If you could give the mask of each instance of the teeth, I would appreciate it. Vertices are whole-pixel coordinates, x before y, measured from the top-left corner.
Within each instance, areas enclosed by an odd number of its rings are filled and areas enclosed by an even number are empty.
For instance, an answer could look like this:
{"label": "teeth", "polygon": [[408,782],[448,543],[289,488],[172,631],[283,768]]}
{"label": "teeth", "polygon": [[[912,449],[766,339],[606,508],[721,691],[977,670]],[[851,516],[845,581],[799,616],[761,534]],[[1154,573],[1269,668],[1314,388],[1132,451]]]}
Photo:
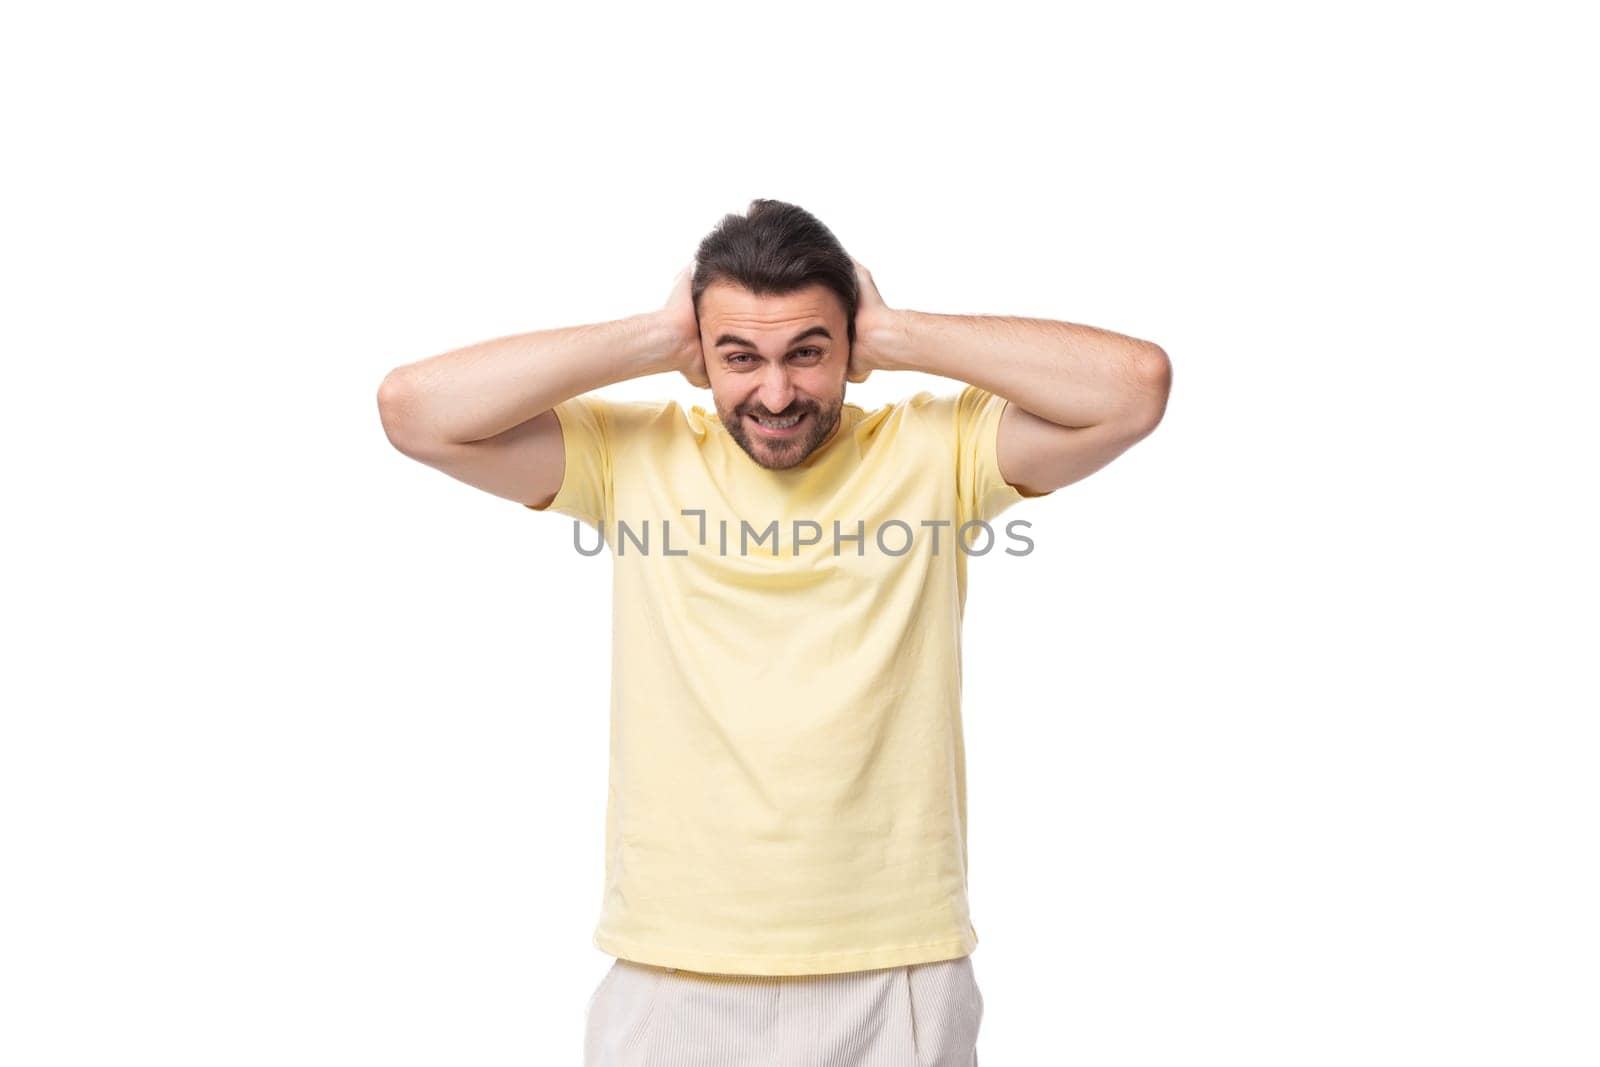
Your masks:
{"label": "teeth", "polygon": [[763,418],[759,416],[751,416],[763,425],[775,429],[781,429],[790,427],[796,424],[802,416],[796,415],[782,420],[772,420]]}

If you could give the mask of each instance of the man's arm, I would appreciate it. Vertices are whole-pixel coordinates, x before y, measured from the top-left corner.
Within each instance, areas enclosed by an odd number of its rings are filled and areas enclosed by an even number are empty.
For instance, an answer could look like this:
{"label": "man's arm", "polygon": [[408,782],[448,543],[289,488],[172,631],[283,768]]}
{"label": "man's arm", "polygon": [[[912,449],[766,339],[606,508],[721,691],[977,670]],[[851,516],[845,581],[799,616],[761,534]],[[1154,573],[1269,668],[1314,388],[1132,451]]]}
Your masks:
{"label": "man's arm", "polygon": [[396,367],[381,382],[377,396],[382,425],[391,443],[404,454],[490,493],[524,504],[548,505],[561,486],[566,467],[562,430],[552,408],[568,399],[612,383],[652,373],[679,370],[695,384],[705,384],[699,334],[690,292],[691,272],[687,268],[678,277],[666,306],[659,310],[604,323],[559,328],[506,336]]}
{"label": "man's arm", "polygon": [[1101,329],[1051,320],[998,316],[956,316],[886,308],[865,268],[856,263],[861,295],[857,324],[858,369],[914,370],[960,380],[1006,398],[995,447],[1002,477],[1026,494],[1041,495],[1081,479],[1101,468],[1155,429],[1164,414],[1172,374],[1167,354],[1156,344]]}

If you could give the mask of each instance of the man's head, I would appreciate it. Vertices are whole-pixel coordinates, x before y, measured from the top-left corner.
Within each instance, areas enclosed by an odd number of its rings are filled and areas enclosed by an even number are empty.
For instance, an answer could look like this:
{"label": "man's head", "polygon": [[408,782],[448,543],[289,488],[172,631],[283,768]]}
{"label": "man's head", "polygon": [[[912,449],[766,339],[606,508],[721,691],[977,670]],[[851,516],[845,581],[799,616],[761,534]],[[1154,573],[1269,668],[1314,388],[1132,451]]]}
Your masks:
{"label": "man's head", "polygon": [[732,437],[758,464],[775,470],[795,466],[832,437],[840,423],[859,292],[852,260],[829,230],[804,209],[774,200],[753,200],[746,215],[729,215],[699,244],[692,287],[708,378],[719,418]]}

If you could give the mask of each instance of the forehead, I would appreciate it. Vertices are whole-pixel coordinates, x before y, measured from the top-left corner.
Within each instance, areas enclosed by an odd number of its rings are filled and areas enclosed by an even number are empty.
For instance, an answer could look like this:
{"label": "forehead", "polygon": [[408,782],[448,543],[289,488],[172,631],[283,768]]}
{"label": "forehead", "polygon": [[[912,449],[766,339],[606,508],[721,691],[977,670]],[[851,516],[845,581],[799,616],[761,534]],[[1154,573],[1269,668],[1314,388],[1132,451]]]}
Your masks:
{"label": "forehead", "polygon": [[699,318],[702,329],[714,336],[727,329],[748,337],[757,334],[783,335],[772,339],[785,341],[792,332],[813,325],[829,326],[837,339],[841,336],[836,328],[843,320],[843,307],[836,294],[825,286],[817,284],[783,295],[759,295],[734,284],[718,281],[707,287],[701,295]]}

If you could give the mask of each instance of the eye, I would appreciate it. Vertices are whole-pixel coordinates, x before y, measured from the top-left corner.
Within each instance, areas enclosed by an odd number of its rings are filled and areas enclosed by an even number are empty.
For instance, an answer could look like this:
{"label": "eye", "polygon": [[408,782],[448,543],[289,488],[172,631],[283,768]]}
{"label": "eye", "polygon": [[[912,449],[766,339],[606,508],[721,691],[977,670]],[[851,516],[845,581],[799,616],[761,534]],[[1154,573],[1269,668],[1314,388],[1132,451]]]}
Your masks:
{"label": "eye", "polygon": [[799,350],[795,353],[797,356],[806,353],[813,353],[816,357],[820,357],[822,353],[820,348],[813,347],[810,347]]}

